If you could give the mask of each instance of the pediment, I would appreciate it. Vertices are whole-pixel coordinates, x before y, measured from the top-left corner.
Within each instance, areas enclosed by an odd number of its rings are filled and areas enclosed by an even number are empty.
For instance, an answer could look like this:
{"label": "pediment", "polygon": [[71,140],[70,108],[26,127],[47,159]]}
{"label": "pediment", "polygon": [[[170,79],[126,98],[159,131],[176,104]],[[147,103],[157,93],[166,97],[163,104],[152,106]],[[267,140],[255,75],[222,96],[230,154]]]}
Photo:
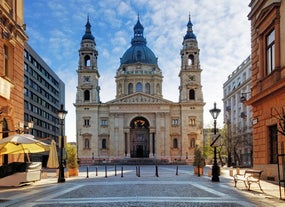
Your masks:
{"label": "pediment", "polygon": [[148,94],[140,93],[134,93],[136,94],[132,94],[116,99],[112,100],[106,103],[107,104],[123,104],[138,103],[142,103],[159,104],[168,104],[173,103],[173,102],[162,98],[153,96]]}

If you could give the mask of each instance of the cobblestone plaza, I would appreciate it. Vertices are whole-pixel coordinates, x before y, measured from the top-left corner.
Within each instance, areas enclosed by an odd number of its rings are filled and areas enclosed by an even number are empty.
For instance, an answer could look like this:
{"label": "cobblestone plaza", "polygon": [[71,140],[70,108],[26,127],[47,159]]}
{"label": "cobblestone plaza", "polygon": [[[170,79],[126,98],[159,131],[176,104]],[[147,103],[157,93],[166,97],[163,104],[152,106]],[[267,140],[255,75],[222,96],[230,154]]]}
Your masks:
{"label": "cobblestone plaza", "polygon": [[[270,185],[264,182],[262,184],[264,192],[260,191],[258,186],[253,185],[251,191],[247,191],[242,183],[238,184],[238,188],[234,188],[233,180],[228,175],[228,171],[222,173],[220,180],[221,182],[211,182],[211,178],[205,175],[200,177],[194,175],[192,166],[182,165],[184,166],[166,165],[158,166],[158,171],[153,165],[145,166],[140,166],[139,172],[137,166],[123,166],[123,174],[121,174],[121,166],[117,165],[115,170],[115,166],[98,166],[96,175],[96,166],[89,167],[87,172],[87,167],[81,167],[79,177],[66,178],[66,182],[58,184],[56,176],[51,173],[44,179],[36,183],[18,188],[6,188],[0,189],[1,201],[0,206],[29,206],[41,207],[58,206],[62,207],[71,206],[82,206],[118,207],[122,206],[131,207],[142,207],[149,206],[153,207],[168,206],[228,206],[234,207],[243,206],[280,206],[284,205],[284,201],[278,199],[278,192],[275,197],[267,193],[274,190],[272,187],[277,185]],[[204,170],[206,175],[210,167]]]}

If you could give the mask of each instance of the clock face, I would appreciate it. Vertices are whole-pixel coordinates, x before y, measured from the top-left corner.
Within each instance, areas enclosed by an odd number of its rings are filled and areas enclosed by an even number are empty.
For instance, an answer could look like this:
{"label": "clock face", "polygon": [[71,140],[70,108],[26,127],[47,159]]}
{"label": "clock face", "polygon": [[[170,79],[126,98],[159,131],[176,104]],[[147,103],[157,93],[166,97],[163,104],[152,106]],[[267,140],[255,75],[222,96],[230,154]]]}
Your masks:
{"label": "clock face", "polygon": [[88,76],[84,76],[84,80],[85,82],[89,82],[90,81],[90,77]]}
{"label": "clock face", "polygon": [[189,75],[189,80],[191,81],[195,81],[195,76],[193,75]]}

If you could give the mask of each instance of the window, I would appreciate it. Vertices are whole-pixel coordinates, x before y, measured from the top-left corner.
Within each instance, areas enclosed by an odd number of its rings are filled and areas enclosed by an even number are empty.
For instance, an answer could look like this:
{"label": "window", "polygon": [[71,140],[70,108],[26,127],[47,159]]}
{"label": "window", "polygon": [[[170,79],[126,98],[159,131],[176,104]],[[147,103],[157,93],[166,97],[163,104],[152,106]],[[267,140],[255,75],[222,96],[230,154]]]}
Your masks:
{"label": "window", "polygon": [[102,149],[107,149],[107,144],[106,139],[102,139]]}
{"label": "window", "polygon": [[85,127],[89,127],[90,125],[90,118],[84,118],[84,125]]}
{"label": "window", "polygon": [[84,58],[84,62],[85,60],[84,65],[85,66],[90,66],[91,65],[90,56],[88,55],[87,54]]}
{"label": "window", "polygon": [[174,138],[173,141],[173,148],[178,148],[178,142],[177,138]]}
{"label": "window", "polygon": [[269,153],[269,160],[270,164],[277,164],[278,144],[277,139],[278,141],[277,125],[274,125],[269,127],[269,148],[270,146]]}
{"label": "window", "polygon": [[130,83],[128,85],[128,94],[132,94],[133,92],[133,85],[134,84]]}
{"label": "window", "polygon": [[191,138],[190,143],[190,148],[195,148],[195,138]]}
{"label": "window", "polygon": [[172,126],[178,126],[178,120],[179,119],[176,118],[172,119]]}
{"label": "window", "polygon": [[139,81],[136,85],[136,92],[142,92],[142,83],[140,82]]}
{"label": "window", "polygon": [[189,125],[191,126],[195,126],[196,125],[196,121],[195,118],[190,118],[189,121]]}
{"label": "window", "polygon": [[194,56],[193,55],[189,55],[188,60],[189,58],[189,65],[194,65]]}
{"label": "window", "polygon": [[274,61],[275,55],[274,51],[275,47],[275,31],[273,31],[275,30],[271,31],[269,35],[266,38],[266,58],[267,70],[267,74],[270,74],[274,69]]}
{"label": "window", "polygon": [[195,90],[193,89],[192,88],[189,92],[189,100],[195,100]]}
{"label": "window", "polygon": [[147,83],[145,85],[145,92],[148,94],[150,94],[150,85],[151,84]]}
{"label": "window", "polygon": [[4,75],[6,76],[10,75],[8,74],[9,70],[9,64],[8,66],[9,60],[8,48],[5,44],[4,47]]}
{"label": "window", "polygon": [[85,90],[84,93],[84,101],[89,101],[90,99],[90,91],[89,90]]}
{"label": "window", "polygon": [[108,120],[106,119],[102,119],[101,122],[101,126],[105,127],[108,126]]}
{"label": "window", "polygon": [[87,138],[85,139],[84,140],[84,148],[86,149],[90,149],[90,142],[88,138]]}

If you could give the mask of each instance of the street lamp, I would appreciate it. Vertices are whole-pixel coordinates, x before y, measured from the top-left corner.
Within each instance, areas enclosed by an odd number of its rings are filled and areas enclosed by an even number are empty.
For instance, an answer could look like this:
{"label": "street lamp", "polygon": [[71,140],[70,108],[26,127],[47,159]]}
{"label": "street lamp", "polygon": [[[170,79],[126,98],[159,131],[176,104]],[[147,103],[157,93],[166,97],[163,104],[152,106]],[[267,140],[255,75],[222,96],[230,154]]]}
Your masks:
{"label": "street lamp", "polygon": [[[219,182],[219,167],[217,163],[216,149],[216,145],[214,145],[214,163],[212,167],[212,181],[215,182]],[[221,111],[220,109],[216,108],[216,103],[214,103],[214,108],[208,111],[211,113],[211,114],[214,120],[214,134],[215,136],[217,131],[216,126],[216,120],[218,116]],[[216,140],[216,137],[215,138]]]}
{"label": "street lamp", "polygon": [[32,130],[34,126],[34,123],[31,119],[28,123],[27,129],[28,127],[28,133],[31,134],[32,134]]}
{"label": "street lamp", "polygon": [[64,174],[63,157],[64,141],[64,135],[63,130],[64,120],[67,113],[68,112],[64,110],[64,107],[62,103],[61,105],[61,109],[59,110],[58,111],[59,124],[61,125],[61,140],[60,144],[61,142],[60,149],[60,159],[59,172],[58,183],[66,182],[65,181]]}

